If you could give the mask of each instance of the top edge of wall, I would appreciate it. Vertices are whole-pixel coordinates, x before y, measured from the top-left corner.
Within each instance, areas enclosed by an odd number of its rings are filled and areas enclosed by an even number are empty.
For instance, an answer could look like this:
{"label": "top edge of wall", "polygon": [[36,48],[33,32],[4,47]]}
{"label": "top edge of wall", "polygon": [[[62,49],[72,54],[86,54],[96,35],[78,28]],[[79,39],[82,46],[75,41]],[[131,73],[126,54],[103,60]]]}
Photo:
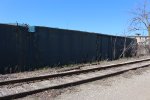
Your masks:
{"label": "top edge of wall", "polygon": [[[111,37],[125,38],[131,38],[132,40],[132,37],[119,36],[118,34],[118,36],[106,34],[99,33],[91,32],[84,31],[76,30],[66,29],[56,28],[43,26],[34,26],[37,28],[44,28],[57,30],[70,31],[74,32],[78,32],[88,34],[93,34],[106,36]],[[9,26],[17,26],[17,24],[8,24],[0,23],[0,25]],[[18,24],[19,27],[24,27],[22,23],[22,25]]]}

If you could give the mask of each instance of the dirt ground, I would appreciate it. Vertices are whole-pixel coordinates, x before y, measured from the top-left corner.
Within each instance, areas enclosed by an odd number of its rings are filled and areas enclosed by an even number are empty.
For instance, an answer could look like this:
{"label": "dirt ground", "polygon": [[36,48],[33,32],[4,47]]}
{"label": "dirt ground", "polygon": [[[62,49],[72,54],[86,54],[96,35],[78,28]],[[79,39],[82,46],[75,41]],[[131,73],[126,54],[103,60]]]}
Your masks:
{"label": "dirt ground", "polygon": [[150,67],[147,68],[141,69],[139,69],[134,71],[130,71],[120,75],[114,77],[101,80],[78,86],[74,87],[76,91],[67,91],[63,93],[55,98],[51,99],[52,100],[150,100]]}

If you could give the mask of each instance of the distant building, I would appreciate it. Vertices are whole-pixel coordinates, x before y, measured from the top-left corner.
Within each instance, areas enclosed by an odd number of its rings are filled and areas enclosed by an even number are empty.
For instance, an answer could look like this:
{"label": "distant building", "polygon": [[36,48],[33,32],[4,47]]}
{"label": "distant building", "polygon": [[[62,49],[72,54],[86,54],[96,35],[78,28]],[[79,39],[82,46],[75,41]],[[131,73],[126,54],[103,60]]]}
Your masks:
{"label": "distant building", "polygon": [[128,37],[135,38],[136,39],[138,44],[141,45],[148,45],[149,43],[149,41],[148,41],[150,38],[150,36],[143,36],[137,35],[139,36],[130,36]]}
{"label": "distant building", "polygon": [[137,48],[137,54],[138,56],[142,55],[146,55],[150,54],[150,44],[149,46],[150,42],[150,36],[140,36],[140,34],[137,34],[137,36],[128,36],[131,38],[135,38],[137,41],[137,45],[138,43]]}

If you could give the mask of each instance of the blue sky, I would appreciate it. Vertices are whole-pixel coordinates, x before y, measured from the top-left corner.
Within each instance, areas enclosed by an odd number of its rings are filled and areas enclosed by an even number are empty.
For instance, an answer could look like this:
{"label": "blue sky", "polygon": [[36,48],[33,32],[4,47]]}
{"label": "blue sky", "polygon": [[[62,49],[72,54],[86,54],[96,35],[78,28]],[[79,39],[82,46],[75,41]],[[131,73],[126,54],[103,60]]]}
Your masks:
{"label": "blue sky", "polygon": [[15,23],[16,21],[20,23],[27,23],[31,25],[42,26],[55,27],[59,28],[77,30],[93,32],[102,33],[106,34],[121,35],[126,28],[127,28],[129,20],[131,17],[129,11],[134,8],[136,4],[140,2],[140,0],[0,0],[0,23]]}

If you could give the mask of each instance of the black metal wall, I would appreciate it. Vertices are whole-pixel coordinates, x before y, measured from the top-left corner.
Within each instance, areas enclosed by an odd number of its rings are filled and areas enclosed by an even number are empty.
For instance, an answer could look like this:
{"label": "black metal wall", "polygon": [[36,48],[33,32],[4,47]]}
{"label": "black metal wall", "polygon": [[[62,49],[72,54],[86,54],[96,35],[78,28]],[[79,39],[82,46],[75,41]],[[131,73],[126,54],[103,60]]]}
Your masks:
{"label": "black metal wall", "polygon": [[[105,35],[101,34],[84,32],[67,30],[51,28],[37,26],[35,29],[37,31],[33,32],[28,32],[28,28],[27,27],[17,26],[12,25],[0,24],[0,73],[14,72],[27,70],[31,70],[42,67],[46,66],[61,65],[75,63],[80,63],[92,61],[110,59],[110,60],[115,59],[117,59],[121,54],[123,50],[125,38],[124,37],[120,37]],[[135,40],[130,38],[126,38],[126,45],[129,46],[129,44]],[[130,56],[130,49],[127,56]]]}

